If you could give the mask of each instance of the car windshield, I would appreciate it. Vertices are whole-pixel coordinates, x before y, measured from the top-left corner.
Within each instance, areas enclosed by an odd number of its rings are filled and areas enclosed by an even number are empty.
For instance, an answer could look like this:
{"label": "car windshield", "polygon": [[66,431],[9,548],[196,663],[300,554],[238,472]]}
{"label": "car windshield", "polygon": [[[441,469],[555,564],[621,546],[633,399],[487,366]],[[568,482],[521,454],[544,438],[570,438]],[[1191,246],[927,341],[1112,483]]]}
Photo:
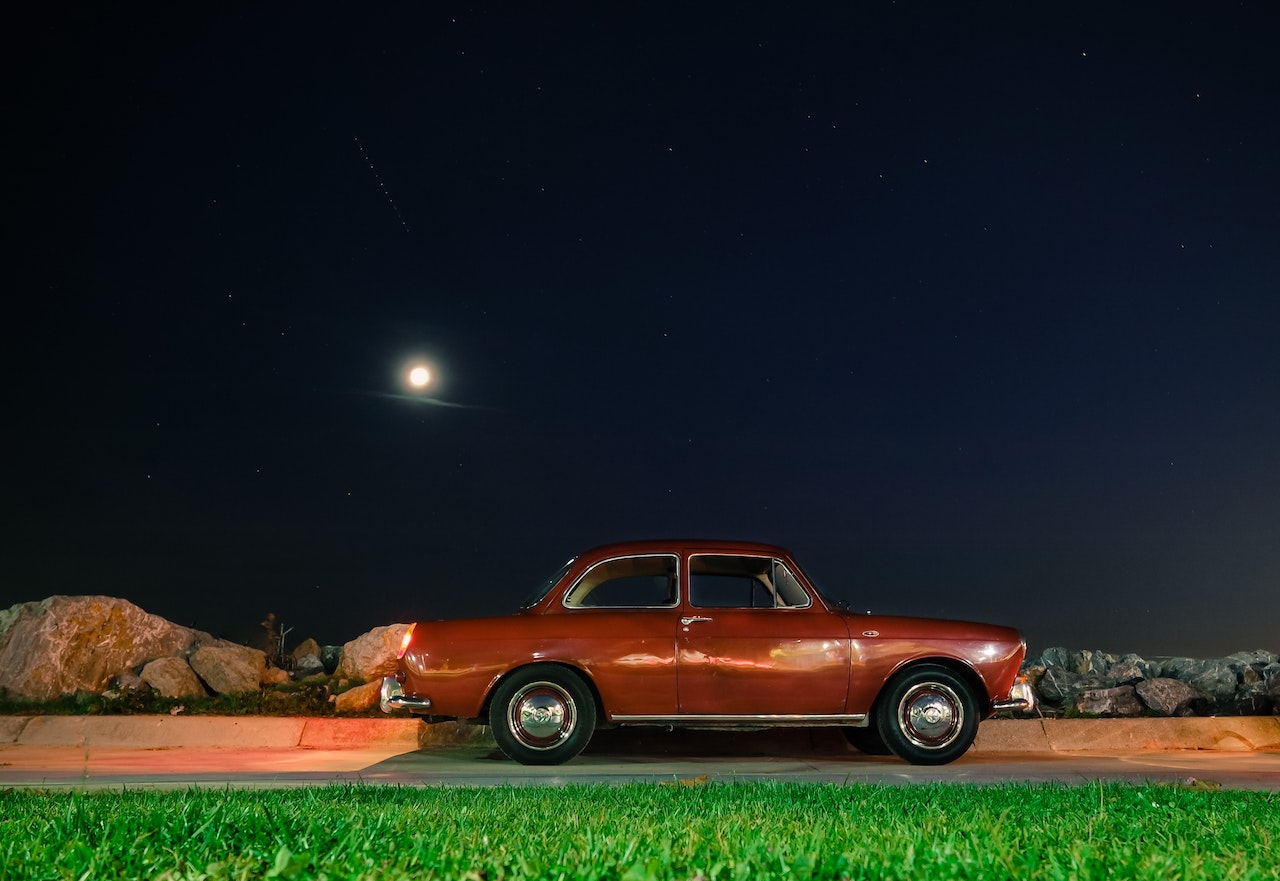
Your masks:
{"label": "car windshield", "polygon": [[806,569],[804,572],[804,576],[813,591],[822,602],[829,608],[847,608],[849,604],[847,601],[833,598],[831,594],[823,589],[813,578],[811,573]]}
{"label": "car windshield", "polygon": [[520,609],[528,609],[536,605],[543,600],[554,587],[564,576],[576,561],[576,556],[565,562],[550,578],[543,583],[520,605]]}

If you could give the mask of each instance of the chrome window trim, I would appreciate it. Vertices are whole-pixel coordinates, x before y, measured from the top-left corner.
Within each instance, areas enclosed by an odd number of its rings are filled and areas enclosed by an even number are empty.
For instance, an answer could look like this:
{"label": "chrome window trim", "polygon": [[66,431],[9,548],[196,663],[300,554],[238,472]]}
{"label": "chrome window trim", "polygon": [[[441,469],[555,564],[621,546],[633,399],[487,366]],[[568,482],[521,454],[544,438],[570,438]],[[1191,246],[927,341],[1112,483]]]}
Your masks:
{"label": "chrome window trim", "polygon": [[[682,600],[681,567],[681,555],[674,551],[654,551],[656,552],[624,554],[599,560],[582,573],[562,595],[561,600],[562,607],[571,611],[602,611],[632,609],[654,609],[667,610],[680,608]],[[586,606],[570,604],[568,600],[584,579],[598,567],[621,560],[647,558],[664,557],[674,559],[675,563],[674,573],[676,581],[675,597],[673,603],[658,605],[628,605]]]}

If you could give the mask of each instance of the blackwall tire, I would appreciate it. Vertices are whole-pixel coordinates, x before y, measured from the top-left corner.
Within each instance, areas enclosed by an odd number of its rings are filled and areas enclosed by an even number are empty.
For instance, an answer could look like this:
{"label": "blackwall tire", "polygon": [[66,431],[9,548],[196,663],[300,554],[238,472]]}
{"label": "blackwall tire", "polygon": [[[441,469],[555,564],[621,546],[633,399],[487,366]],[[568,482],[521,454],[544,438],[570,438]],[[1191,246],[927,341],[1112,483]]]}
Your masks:
{"label": "blackwall tire", "polygon": [[959,675],[944,667],[930,664],[907,668],[892,679],[878,701],[877,726],[882,740],[893,753],[911,764],[938,765],[954,761],[968,750],[976,738],[978,723],[978,702],[971,686]]}
{"label": "blackwall tire", "polygon": [[510,758],[524,765],[556,765],[570,760],[583,750],[593,735],[596,721],[596,709],[592,693],[580,676],[567,668],[553,665],[539,665],[515,671],[499,684],[490,703],[489,719],[492,733],[499,747]]}

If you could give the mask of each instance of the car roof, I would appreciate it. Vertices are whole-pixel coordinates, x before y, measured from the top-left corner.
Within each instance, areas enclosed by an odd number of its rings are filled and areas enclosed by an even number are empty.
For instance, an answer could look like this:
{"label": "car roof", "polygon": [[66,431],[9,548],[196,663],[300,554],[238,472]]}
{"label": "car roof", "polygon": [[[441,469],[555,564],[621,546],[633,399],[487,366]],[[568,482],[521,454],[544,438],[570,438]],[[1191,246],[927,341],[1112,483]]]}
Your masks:
{"label": "car roof", "polygon": [[766,543],[748,541],[717,539],[641,539],[600,545],[585,552],[580,556],[604,556],[634,553],[654,553],[658,552],[679,553],[706,552],[727,552],[769,556],[780,556],[791,557],[790,552],[779,546]]}

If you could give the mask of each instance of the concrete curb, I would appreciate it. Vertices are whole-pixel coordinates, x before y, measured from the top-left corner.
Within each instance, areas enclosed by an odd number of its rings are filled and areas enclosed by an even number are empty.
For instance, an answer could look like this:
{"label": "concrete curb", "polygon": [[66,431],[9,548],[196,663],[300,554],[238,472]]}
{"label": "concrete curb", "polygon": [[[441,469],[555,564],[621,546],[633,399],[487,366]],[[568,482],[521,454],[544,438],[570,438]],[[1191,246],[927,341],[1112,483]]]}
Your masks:
{"label": "concrete curb", "polygon": [[981,724],[974,750],[982,752],[1075,752],[1098,751],[1117,752],[1179,749],[1280,752],[1280,717],[1199,717],[1165,718],[989,720]]}
{"label": "concrete curb", "polygon": [[[0,745],[157,749],[188,748],[295,749],[335,750],[393,746],[408,750],[459,745],[495,745],[487,727],[454,723],[426,724],[411,718],[367,718],[167,716],[0,716]],[[1039,752],[1124,752],[1186,749],[1249,752],[1280,752],[1280,717],[1191,717],[1187,718],[987,720],[980,726],[974,753]]]}
{"label": "concrete curb", "polygon": [[289,748],[322,749],[368,748],[374,746],[401,745],[409,749],[418,748],[425,724],[414,719],[322,718],[286,717],[151,716],[141,715],[107,717],[73,716],[0,717],[0,743],[21,746],[63,746],[148,749],[191,748],[285,749]]}

